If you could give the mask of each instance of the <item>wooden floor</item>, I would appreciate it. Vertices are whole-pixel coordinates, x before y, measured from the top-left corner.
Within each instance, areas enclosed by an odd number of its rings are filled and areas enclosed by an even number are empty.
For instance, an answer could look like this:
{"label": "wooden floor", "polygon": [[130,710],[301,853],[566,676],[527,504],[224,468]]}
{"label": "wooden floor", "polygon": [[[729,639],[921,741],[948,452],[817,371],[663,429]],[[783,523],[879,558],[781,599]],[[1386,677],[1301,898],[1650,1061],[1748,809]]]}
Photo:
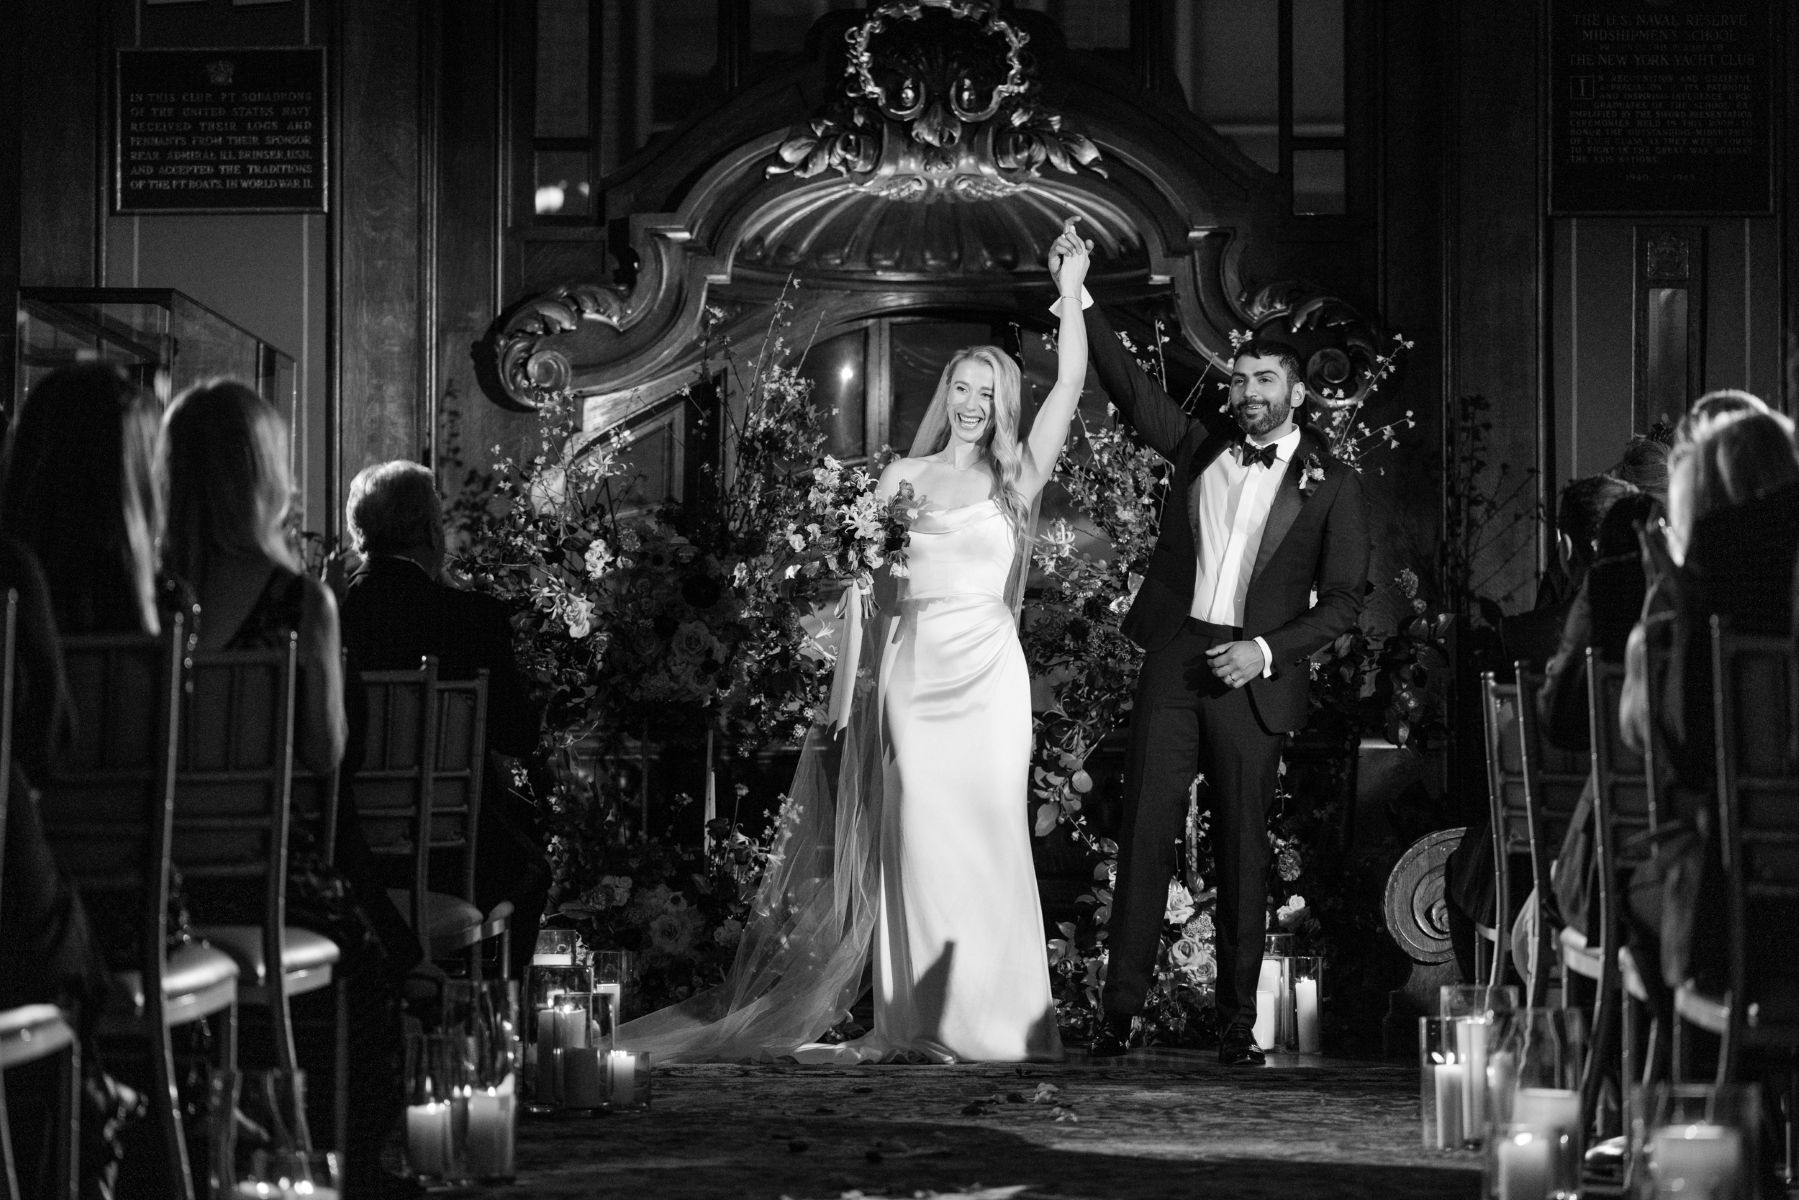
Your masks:
{"label": "wooden floor", "polygon": [[1415,1065],[1276,1056],[1265,1069],[1225,1069],[1208,1053],[1157,1050],[1095,1065],[1076,1052],[1063,1065],[685,1066],[657,1072],[651,1111],[580,1119],[528,1119],[520,1131],[518,1183],[464,1194],[483,1197],[780,1198],[834,1200],[844,1197],[1143,1198],[1453,1198],[1479,1195],[1479,1166],[1475,1154],[1426,1151],[1421,1147]]}

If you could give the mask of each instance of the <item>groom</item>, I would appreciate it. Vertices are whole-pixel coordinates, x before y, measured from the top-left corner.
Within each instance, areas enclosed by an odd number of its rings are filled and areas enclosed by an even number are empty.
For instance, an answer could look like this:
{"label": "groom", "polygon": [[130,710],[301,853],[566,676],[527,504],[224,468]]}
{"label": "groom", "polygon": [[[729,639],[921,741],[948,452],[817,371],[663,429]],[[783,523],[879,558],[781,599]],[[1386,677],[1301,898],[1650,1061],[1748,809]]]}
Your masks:
{"label": "groom", "polygon": [[1332,455],[1327,437],[1298,420],[1306,395],[1298,357],[1283,344],[1257,340],[1239,347],[1233,361],[1227,414],[1191,417],[1132,362],[1102,311],[1092,307],[1087,315],[1092,359],[1100,380],[1121,415],[1173,468],[1159,538],[1122,631],[1146,651],[1134,701],[1102,1028],[1092,1047],[1095,1056],[1122,1055],[1152,982],[1169,882],[1195,773],[1206,775],[1216,869],[1216,992],[1223,1063],[1261,1065],[1265,1059],[1252,1034],[1266,920],[1267,824],[1283,741],[1307,719],[1310,655],[1353,627],[1364,596],[1369,549],[1360,475]]}

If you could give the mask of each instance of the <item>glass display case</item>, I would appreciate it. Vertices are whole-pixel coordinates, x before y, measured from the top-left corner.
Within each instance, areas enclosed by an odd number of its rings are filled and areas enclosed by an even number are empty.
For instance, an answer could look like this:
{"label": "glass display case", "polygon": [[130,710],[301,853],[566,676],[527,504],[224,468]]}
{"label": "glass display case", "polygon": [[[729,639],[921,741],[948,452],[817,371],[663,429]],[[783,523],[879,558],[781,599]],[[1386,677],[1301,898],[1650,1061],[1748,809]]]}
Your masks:
{"label": "glass display case", "polygon": [[98,361],[118,363],[165,402],[190,384],[215,376],[228,376],[251,383],[288,417],[290,428],[300,428],[295,363],[291,356],[181,292],[155,288],[21,288],[15,317],[18,337],[13,399],[23,397],[47,372],[75,362]]}

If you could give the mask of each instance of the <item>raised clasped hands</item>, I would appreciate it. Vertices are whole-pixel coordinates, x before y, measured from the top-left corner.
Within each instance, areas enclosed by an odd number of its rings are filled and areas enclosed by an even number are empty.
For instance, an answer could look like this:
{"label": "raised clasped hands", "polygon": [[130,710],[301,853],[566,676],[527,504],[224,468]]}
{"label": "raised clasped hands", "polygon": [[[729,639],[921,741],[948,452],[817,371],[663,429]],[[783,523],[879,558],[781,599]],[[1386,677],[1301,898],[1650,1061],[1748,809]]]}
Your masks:
{"label": "raised clasped hands", "polygon": [[1262,651],[1255,641],[1248,640],[1225,642],[1205,650],[1209,666],[1216,677],[1232,688],[1238,688],[1261,675],[1264,666]]}
{"label": "raised clasped hands", "polygon": [[1065,221],[1061,231],[1052,243],[1047,256],[1047,264],[1061,296],[1078,296],[1091,263],[1092,242],[1078,236],[1074,225],[1080,218],[1071,214]]}

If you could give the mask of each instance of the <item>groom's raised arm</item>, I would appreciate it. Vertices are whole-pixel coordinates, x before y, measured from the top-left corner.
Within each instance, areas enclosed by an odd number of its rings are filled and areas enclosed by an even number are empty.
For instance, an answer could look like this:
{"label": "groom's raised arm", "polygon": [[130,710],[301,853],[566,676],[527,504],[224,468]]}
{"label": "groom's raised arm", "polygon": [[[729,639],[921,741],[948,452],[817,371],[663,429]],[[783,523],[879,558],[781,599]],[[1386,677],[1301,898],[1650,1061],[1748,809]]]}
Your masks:
{"label": "groom's raised arm", "polygon": [[1101,384],[1124,419],[1150,446],[1167,459],[1173,459],[1177,448],[1195,423],[1138,365],[1120,342],[1116,332],[1098,304],[1085,311],[1090,357]]}

